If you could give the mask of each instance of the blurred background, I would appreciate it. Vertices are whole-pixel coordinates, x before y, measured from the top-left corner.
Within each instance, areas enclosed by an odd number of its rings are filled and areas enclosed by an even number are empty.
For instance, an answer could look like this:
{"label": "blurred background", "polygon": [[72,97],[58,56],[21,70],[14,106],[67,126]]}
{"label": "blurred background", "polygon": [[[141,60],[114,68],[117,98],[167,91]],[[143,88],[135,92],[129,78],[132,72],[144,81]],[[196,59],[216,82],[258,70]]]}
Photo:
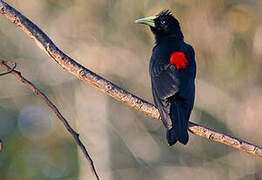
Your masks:
{"label": "blurred background", "polygon": [[[149,28],[134,23],[135,19],[159,13],[162,9],[170,9],[179,20],[187,43],[191,44],[195,49],[198,69],[196,82],[197,88],[195,107],[191,117],[192,121],[261,146],[262,142],[262,70],[262,0],[212,0],[131,0],[37,0],[7,0],[10,4],[38,25],[54,42],[60,49],[86,67],[134,94],[152,102],[151,87],[148,69],[149,61],[154,40]],[[178,144],[169,148],[165,139],[165,130],[161,122],[146,116],[106,95],[68,73],[54,62],[23,32],[0,15],[0,58],[17,62],[19,71],[45,93],[57,106],[80,136],[94,161],[98,173],[103,180],[163,179],[240,180],[255,180],[262,179],[262,160],[256,157],[224,145],[191,134],[189,144],[185,146]],[[0,78],[0,138],[4,143],[4,148],[0,155],[0,180],[53,180],[81,180],[92,179],[88,162],[62,124],[42,101],[12,75],[8,75]]]}

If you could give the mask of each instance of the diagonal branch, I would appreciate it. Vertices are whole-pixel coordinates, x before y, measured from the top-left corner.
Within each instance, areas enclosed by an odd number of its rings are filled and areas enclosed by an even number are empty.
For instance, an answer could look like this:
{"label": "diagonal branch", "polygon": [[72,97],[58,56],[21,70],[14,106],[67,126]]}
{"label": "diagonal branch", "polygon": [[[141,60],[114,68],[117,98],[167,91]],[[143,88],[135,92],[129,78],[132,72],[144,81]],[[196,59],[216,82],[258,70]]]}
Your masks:
{"label": "diagonal branch", "polygon": [[12,72],[16,67],[16,63],[12,62],[9,63],[11,63],[13,67],[8,70],[8,71],[1,73],[0,72],[0,76],[3,76],[8,74]]}
{"label": "diagonal branch", "polygon": [[[8,66],[6,62],[0,59],[0,66],[1,66],[6,69],[6,70],[12,74],[19,80],[30,88],[34,93],[42,98],[45,102],[54,112],[59,119],[64,125],[70,134],[72,135],[76,142],[79,146],[88,161],[89,161],[92,172],[95,176],[97,180],[99,180],[99,178],[94,166],[93,162],[87,150],[84,145],[81,141],[79,137],[79,134],[72,128],[68,122],[59,111],[57,107],[49,100],[47,96],[43,93],[29,81],[22,76],[21,73]],[[0,140],[0,152],[2,148],[2,144]]]}
{"label": "diagonal branch", "polygon": [[[105,93],[122,102],[156,119],[160,119],[159,113],[156,107],[150,103],[130,93],[84,67],[65,54],[59,49],[56,46],[44,32],[28,19],[19,12],[6,3],[2,0],[0,0],[0,12],[1,14],[23,30],[28,36],[35,40],[36,44],[50,56],[52,60],[56,61],[60,66],[74,75],[80,79],[99,89]],[[189,125],[189,131],[194,134],[222,143],[241,150],[257,156],[262,157],[262,148],[237,138],[226,135],[215,131],[198,124],[190,122]]]}

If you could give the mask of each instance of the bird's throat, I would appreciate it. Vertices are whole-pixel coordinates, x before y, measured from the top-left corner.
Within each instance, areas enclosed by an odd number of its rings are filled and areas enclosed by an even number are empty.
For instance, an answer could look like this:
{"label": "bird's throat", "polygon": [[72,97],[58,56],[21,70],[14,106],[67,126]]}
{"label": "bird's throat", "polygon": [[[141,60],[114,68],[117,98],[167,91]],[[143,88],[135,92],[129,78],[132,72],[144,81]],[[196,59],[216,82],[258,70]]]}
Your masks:
{"label": "bird's throat", "polygon": [[184,40],[184,37],[182,32],[180,31],[172,34],[166,35],[168,34],[159,34],[152,31],[154,33],[155,39],[155,43],[158,44],[161,42],[166,41],[171,39]]}

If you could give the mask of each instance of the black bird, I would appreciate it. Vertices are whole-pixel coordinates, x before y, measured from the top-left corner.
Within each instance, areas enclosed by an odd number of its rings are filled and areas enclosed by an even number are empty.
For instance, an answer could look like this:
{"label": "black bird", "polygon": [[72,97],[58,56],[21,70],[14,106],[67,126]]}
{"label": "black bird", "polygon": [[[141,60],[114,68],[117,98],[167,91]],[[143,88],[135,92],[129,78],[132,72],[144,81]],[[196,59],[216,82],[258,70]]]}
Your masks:
{"label": "black bird", "polygon": [[162,122],[167,129],[166,137],[169,145],[172,146],[178,141],[183,144],[187,144],[189,138],[187,129],[190,116],[194,104],[195,90],[195,86],[196,66],[194,50],[190,45],[184,42],[184,37],[178,21],[169,10],[164,10],[157,15],[136,20],[136,23],[149,25],[155,37],[155,46],[154,46],[150,62],[149,70],[151,78],[152,88],[152,92],[155,104],[159,110]]}

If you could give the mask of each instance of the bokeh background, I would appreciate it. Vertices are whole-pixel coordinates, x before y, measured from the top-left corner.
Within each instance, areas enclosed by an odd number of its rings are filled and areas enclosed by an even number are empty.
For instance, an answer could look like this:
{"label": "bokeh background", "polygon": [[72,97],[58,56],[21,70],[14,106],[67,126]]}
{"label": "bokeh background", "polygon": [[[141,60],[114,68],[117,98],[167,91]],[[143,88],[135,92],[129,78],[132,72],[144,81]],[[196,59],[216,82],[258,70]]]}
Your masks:
{"label": "bokeh background", "polygon": [[[154,39],[148,27],[135,24],[133,20],[155,14],[164,9],[170,9],[180,22],[186,41],[195,48],[197,64],[197,91],[195,107],[190,120],[217,130],[243,139],[255,144],[262,145],[262,38],[262,0],[211,0],[135,0],[129,1],[123,0],[7,0],[12,5],[35,23],[67,54],[83,65],[117,84],[121,87],[151,102],[152,98],[148,66]],[[261,159],[224,145],[191,134],[189,144],[185,146],[178,144],[173,147],[168,147],[165,138],[165,130],[161,122],[146,116],[106,95],[65,71],[48,57],[29,37],[2,16],[0,16],[0,58],[17,62],[19,71],[50,97],[62,113],[79,133],[94,162],[101,179],[110,180],[157,179],[246,180],[262,180],[262,163]],[[9,75],[0,78],[0,138],[4,143],[4,148],[0,155],[0,180],[29,180],[33,179],[44,180],[81,180],[92,179],[88,163],[67,131],[41,100],[13,76]]]}

